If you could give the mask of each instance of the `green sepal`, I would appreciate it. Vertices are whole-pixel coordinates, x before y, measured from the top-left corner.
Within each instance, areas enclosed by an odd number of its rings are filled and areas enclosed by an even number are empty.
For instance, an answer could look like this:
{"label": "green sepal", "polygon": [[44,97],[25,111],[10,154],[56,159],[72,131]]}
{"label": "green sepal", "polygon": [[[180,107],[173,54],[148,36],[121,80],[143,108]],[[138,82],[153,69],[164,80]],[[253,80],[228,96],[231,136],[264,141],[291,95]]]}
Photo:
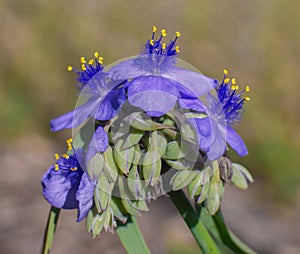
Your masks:
{"label": "green sepal", "polygon": [[98,179],[98,181],[96,187],[94,191],[94,199],[95,205],[98,211],[101,212],[105,211],[107,208],[108,207],[111,195],[112,185],[108,180],[108,179],[104,172],[102,171],[99,176]]}
{"label": "green sepal", "polygon": [[104,171],[108,178],[110,182],[114,182],[117,180],[118,176],[118,171],[119,169],[115,161],[112,148],[110,147],[108,147],[106,151],[105,151],[103,155],[105,160],[105,164],[103,168]]}
{"label": "green sepal", "polygon": [[127,182],[128,187],[131,193],[135,199],[144,199],[146,194],[146,188],[145,183],[141,178],[137,168],[137,165],[133,165],[128,175]]}
{"label": "green sepal", "polygon": [[189,170],[185,170],[183,171],[178,172],[172,177],[171,182],[173,191],[176,191],[182,189],[188,185],[197,175],[198,172]]}
{"label": "green sepal", "polygon": [[114,148],[113,153],[115,161],[119,168],[122,172],[123,173],[127,175],[128,174],[133,161],[135,151],[133,146],[129,148],[125,149],[122,148],[123,144],[123,140],[118,140]]}
{"label": "green sepal", "polygon": [[158,123],[152,120],[150,117],[143,113],[139,112],[135,112],[126,117],[126,120],[130,126],[138,130],[145,131],[152,131],[164,129],[174,129],[174,127],[169,125],[163,124]]}
{"label": "green sepal", "polygon": [[186,159],[176,160],[169,160],[165,159],[164,161],[165,161],[167,165],[168,165],[172,168],[178,170],[188,170],[192,168],[193,168],[194,164],[194,163],[184,160]]}
{"label": "green sepal", "polygon": [[101,153],[98,153],[90,159],[87,164],[87,172],[90,178],[93,179],[97,179],[99,176],[105,164],[104,159]]}
{"label": "green sepal", "polygon": [[127,149],[139,143],[139,142],[142,138],[144,134],[144,131],[139,130],[131,128],[130,127],[129,132],[124,138],[124,141],[122,147],[122,149]]}
{"label": "green sepal", "polygon": [[156,150],[151,150],[147,152],[146,152],[143,157],[141,162],[142,174],[147,185],[154,186],[159,180],[160,175],[161,171],[161,165],[162,167],[161,158],[159,152]]}
{"label": "green sepal", "polygon": [[232,163],[232,167],[235,168],[236,168],[243,174],[247,181],[247,182],[252,183],[254,180],[250,172],[243,166],[237,163]]}
{"label": "green sepal", "polygon": [[245,176],[236,165],[233,164],[232,167],[232,176],[230,181],[237,187],[244,190],[247,189],[248,185],[247,180]]}
{"label": "green sepal", "polygon": [[167,144],[165,152],[162,156],[163,159],[172,160],[177,160],[182,158],[186,155],[180,150],[182,149],[181,144],[180,142],[176,141],[172,141]]}

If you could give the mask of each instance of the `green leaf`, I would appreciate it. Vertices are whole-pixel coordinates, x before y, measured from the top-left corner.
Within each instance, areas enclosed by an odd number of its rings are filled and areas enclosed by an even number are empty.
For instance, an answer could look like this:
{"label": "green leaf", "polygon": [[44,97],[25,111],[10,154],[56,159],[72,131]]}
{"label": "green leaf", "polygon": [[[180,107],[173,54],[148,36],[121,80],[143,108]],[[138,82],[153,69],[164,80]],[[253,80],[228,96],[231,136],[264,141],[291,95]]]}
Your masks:
{"label": "green leaf", "polygon": [[127,222],[124,224],[118,223],[118,225],[116,229],[116,231],[122,244],[124,248],[128,254],[151,254],[151,252],[147,246],[140,231],[135,217],[133,216],[129,216]]}
{"label": "green leaf", "polygon": [[169,192],[172,201],[181,215],[185,221],[194,237],[198,244],[204,254],[221,254],[216,244],[211,236],[200,219],[199,219],[197,214],[186,197],[182,190],[174,192],[174,191]]}
{"label": "green leaf", "polygon": [[47,224],[44,235],[43,241],[42,252],[40,253],[45,254],[49,254],[52,246],[53,240],[57,225],[60,212],[60,209],[53,206],[51,206],[49,213]]}
{"label": "green leaf", "polygon": [[233,253],[238,254],[254,254],[256,253],[238,239],[227,227],[222,216],[221,210],[220,210],[213,216],[210,215],[207,211],[203,205],[199,206],[196,206],[198,214],[199,214],[201,220],[205,224],[206,228],[210,231],[211,235],[220,243],[222,243],[228,247]]}

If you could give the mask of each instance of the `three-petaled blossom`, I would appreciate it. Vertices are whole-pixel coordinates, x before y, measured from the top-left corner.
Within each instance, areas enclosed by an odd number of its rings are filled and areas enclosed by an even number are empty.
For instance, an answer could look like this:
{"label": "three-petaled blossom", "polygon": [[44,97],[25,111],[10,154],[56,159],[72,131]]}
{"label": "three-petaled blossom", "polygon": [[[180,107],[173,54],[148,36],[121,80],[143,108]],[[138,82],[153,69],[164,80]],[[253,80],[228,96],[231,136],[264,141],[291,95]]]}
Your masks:
{"label": "three-petaled blossom", "polygon": [[85,218],[88,212],[93,205],[93,199],[95,184],[82,169],[79,162],[79,157],[84,153],[78,149],[67,154],[60,156],[56,153],[57,162],[49,168],[42,178],[43,195],[50,204],[58,208],[69,209],[78,209],[78,216],[77,221],[80,221]]}
{"label": "three-petaled blossom", "polygon": [[155,39],[156,28],[154,25],[153,30],[152,38],[145,43],[143,52],[139,56],[122,61],[108,70],[108,76],[114,80],[128,80],[128,100],[131,105],[138,107],[144,110],[148,115],[156,117],[163,115],[173,108],[178,99],[183,95],[187,95],[196,98],[208,92],[216,86],[216,80],[206,77],[200,73],[177,66],[178,62],[177,56],[179,51],[179,46],[175,44],[181,33],[176,32],[176,37],[168,43],[163,43],[162,40],[166,35],[166,31],[163,29],[159,38]]}
{"label": "three-petaled blossom", "polygon": [[245,156],[248,152],[247,148],[242,139],[235,131],[232,126],[240,121],[243,110],[243,107],[245,100],[249,100],[249,97],[243,97],[244,92],[248,92],[250,88],[248,86],[242,91],[238,93],[238,87],[235,79],[230,80],[227,76],[228,71],[224,69],[224,77],[221,83],[216,88],[216,94],[209,94],[206,96],[207,102],[205,103],[198,99],[190,98],[183,98],[179,100],[181,108],[182,107],[193,111],[206,113],[207,117],[193,118],[189,120],[196,130],[198,135],[199,148],[206,153],[209,160],[215,160],[220,158],[224,153],[226,149],[226,142],[241,156]]}

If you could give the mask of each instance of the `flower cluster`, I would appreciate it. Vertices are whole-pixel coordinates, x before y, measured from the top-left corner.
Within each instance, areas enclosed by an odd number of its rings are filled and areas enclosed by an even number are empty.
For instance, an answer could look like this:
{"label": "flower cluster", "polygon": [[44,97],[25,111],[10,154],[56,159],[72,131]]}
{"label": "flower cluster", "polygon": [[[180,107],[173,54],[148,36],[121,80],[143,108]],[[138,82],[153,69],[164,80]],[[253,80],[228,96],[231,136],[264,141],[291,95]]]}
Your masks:
{"label": "flower cluster", "polygon": [[67,69],[76,73],[83,102],[72,111],[52,120],[50,124],[52,132],[68,128],[80,127],[73,140],[67,140],[68,152],[62,156],[56,155],[57,162],[51,166],[42,179],[43,193],[47,201],[55,207],[66,209],[78,209],[78,222],[87,216],[87,229],[95,236],[99,234],[103,228],[111,232],[117,225],[116,221],[125,222],[128,214],[136,215],[148,209],[146,201],[173,190],[177,190],[187,187],[191,196],[198,203],[204,202],[209,212],[213,214],[218,210],[225,183],[232,183],[241,188],[247,188],[247,183],[254,180],[245,168],[230,161],[225,154],[230,145],[241,157],[247,154],[247,149],[242,139],[232,127],[241,120],[244,102],[250,99],[244,94],[250,90],[248,86],[239,93],[235,78],[228,78],[228,71],[224,69],[224,76],[221,82],[195,71],[178,58],[179,50],[177,42],[181,32],[175,32],[175,38],[167,43],[163,41],[167,35],[165,28],[157,37],[157,28],[153,26],[152,36],[148,39],[139,55],[120,61],[108,68],[104,68],[102,57],[95,51],[93,59],[80,58],[81,68],[77,70],[69,65]]}

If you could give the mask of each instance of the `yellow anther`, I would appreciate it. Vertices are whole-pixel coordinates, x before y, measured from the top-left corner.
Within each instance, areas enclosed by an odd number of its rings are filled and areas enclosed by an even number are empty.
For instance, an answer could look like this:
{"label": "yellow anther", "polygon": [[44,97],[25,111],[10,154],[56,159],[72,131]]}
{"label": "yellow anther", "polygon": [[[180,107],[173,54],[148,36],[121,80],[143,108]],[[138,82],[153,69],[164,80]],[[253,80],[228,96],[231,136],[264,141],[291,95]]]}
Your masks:
{"label": "yellow anther", "polygon": [[175,46],[175,50],[178,54],[180,51],[179,46]]}
{"label": "yellow anther", "polygon": [[250,101],[250,97],[245,97],[246,102],[247,101]]}
{"label": "yellow anther", "polygon": [[102,57],[98,57],[98,62],[101,64],[103,64],[104,58]]}
{"label": "yellow anther", "polygon": [[223,71],[224,75],[228,75],[229,73],[227,69],[224,69]]}
{"label": "yellow anther", "polygon": [[76,167],[73,167],[72,166],[71,171],[75,171],[79,168]]}
{"label": "yellow anther", "polygon": [[58,160],[60,157],[58,153],[54,153],[56,154],[54,155],[56,160]]}
{"label": "yellow anther", "polygon": [[59,170],[59,165],[58,164],[54,164],[54,170],[57,171]]}
{"label": "yellow anther", "polygon": [[156,26],[152,26],[152,30],[154,34],[157,30],[157,27]]}
{"label": "yellow anther", "polygon": [[176,31],[175,35],[177,36],[175,37],[180,37],[181,35],[182,34],[178,31]]}
{"label": "yellow anther", "polygon": [[238,85],[232,85],[231,88],[233,90],[238,90]]}
{"label": "yellow anther", "polygon": [[84,72],[86,69],[86,68],[85,64],[83,64],[82,63],[81,68]]}
{"label": "yellow anther", "polygon": [[73,142],[73,139],[71,138],[67,139],[66,141],[68,144]]}
{"label": "yellow anther", "polygon": [[236,85],[236,83],[237,83],[235,78],[231,78],[233,79],[231,81],[232,85]]}
{"label": "yellow anther", "polygon": [[63,154],[63,158],[68,159],[69,159],[69,155],[65,154]]}
{"label": "yellow anther", "polygon": [[245,91],[248,92],[250,91],[250,87],[248,86],[246,86]]}
{"label": "yellow anther", "polygon": [[164,44],[163,42],[162,47],[163,50],[166,49],[167,44],[165,42]]}
{"label": "yellow anther", "polygon": [[162,29],[161,32],[161,36],[163,37],[167,36],[166,30],[164,29]]}
{"label": "yellow anther", "polygon": [[90,59],[88,62],[89,65],[92,65],[94,61],[93,59]]}
{"label": "yellow anther", "polygon": [[151,46],[154,46],[154,40],[150,40],[149,43]]}
{"label": "yellow anther", "polygon": [[225,78],[224,81],[225,84],[229,83],[230,79],[231,78]]}
{"label": "yellow anther", "polygon": [[94,57],[97,58],[99,57],[99,53],[97,52],[98,51],[94,52]]}
{"label": "yellow anther", "polygon": [[68,67],[67,65],[67,71],[72,71],[73,69],[73,67],[69,65]]}
{"label": "yellow anther", "polygon": [[85,57],[81,57],[80,60],[80,61],[82,64],[86,63]]}

